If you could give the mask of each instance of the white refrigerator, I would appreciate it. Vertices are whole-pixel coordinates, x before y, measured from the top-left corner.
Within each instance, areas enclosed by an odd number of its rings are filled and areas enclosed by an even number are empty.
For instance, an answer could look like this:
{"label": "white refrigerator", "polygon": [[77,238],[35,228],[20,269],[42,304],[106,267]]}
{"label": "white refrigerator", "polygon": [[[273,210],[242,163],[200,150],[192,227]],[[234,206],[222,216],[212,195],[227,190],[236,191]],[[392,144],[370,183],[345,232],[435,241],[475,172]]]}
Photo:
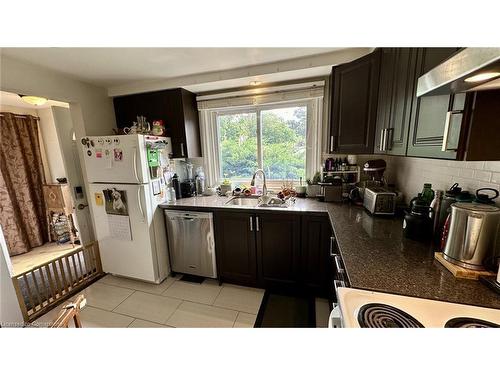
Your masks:
{"label": "white refrigerator", "polygon": [[159,283],[166,278],[170,271],[164,218],[158,205],[166,200],[166,176],[164,172],[168,170],[168,155],[172,153],[170,138],[142,135],[119,135],[114,136],[85,137],[80,140],[84,155],[86,173],[89,184],[89,199],[104,272],[155,283]]}

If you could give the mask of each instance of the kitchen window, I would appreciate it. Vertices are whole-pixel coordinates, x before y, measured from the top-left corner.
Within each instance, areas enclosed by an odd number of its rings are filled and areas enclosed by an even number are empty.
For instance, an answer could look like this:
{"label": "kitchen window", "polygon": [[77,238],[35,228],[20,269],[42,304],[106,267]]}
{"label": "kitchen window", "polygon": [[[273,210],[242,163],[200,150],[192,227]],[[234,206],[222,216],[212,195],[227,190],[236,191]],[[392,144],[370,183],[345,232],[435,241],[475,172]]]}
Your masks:
{"label": "kitchen window", "polygon": [[249,181],[257,168],[263,169],[268,180],[298,180],[302,177],[305,181],[306,159],[307,112],[307,105],[291,105],[257,107],[247,111],[233,111],[217,113],[217,127],[219,159],[219,179],[229,178],[234,181]]}
{"label": "kitchen window", "polygon": [[208,95],[198,99],[198,108],[200,112],[200,131],[205,171],[208,186],[218,185],[226,178],[235,183],[249,184],[256,169],[264,169],[269,186],[275,190],[281,187],[283,181],[293,181],[296,185],[301,177],[304,183],[307,178],[311,178],[321,167],[321,153],[324,127],[322,125],[324,88],[321,82],[316,81],[301,90],[269,93],[253,96],[239,96],[237,92],[229,97]]}

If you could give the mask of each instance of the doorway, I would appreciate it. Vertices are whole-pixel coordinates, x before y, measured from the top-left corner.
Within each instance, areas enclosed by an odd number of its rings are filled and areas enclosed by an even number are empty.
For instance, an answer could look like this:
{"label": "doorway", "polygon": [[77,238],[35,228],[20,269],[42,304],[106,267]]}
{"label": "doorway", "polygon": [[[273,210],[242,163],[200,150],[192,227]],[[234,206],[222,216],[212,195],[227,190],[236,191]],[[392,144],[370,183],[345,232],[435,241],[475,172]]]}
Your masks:
{"label": "doorway", "polygon": [[40,105],[35,105],[24,102],[20,95],[3,91],[0,91],[0,110],[3,115],[11,114],[17,117],[26,116],[36,120],[38,127],[38,140],[40,147],[41,160],[43,165],[43,172],[46,184],[58,184],[65,179],[71,196],[74,209],[72,216],[78,233],[81,244],[88,244],[94,241],[93,229],[85,192],[84,180],[77,149],[75,133],[68,103],[50,100]]}

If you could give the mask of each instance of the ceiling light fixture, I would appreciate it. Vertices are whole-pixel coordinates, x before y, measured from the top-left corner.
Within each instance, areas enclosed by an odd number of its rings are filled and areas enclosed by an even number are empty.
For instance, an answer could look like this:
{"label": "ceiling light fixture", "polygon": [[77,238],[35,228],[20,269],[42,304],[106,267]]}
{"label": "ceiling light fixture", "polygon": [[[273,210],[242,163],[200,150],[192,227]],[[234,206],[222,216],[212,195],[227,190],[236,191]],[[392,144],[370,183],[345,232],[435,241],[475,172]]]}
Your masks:
{"label": "ceiling light fixture", "polygon": [[250,85],[254,86],[258,86],[258,85],[262,84],[262,82],[257,80],[253,81],[252,82],[251,80]]}
{"label": "ceiling light fixture", "polygon": [[19,94],[19,95],[23,101],[29,104],[37,106],[40,106],[46,103],[47,103],[48,99],[41,97],[34,96],[24,95]]}
{"label": "ceiling light fixture", "polygon": [[500,76],[500,72],[486,72],[484,73],[480,73],[472,76],[465,79],[465,82],[479,82],[484,81]]}

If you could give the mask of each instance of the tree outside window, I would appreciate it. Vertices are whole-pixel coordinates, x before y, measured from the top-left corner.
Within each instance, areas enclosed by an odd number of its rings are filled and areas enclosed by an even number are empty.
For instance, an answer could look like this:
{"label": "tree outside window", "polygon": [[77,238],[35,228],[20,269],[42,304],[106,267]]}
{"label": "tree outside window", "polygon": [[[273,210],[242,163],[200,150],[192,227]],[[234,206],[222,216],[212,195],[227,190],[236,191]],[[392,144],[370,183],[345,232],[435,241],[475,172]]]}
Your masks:
{"label": "tree outside window", "polygon": [[269,180],[297,180],[301,177],[305,178],[306,153],[307,105],[257,109],[252,111],[237,113],[218,114],[217,119],[219,143],[220,167],[220,178],[229,178],[235,180],[249,180],[257,168],[263,168]]}

